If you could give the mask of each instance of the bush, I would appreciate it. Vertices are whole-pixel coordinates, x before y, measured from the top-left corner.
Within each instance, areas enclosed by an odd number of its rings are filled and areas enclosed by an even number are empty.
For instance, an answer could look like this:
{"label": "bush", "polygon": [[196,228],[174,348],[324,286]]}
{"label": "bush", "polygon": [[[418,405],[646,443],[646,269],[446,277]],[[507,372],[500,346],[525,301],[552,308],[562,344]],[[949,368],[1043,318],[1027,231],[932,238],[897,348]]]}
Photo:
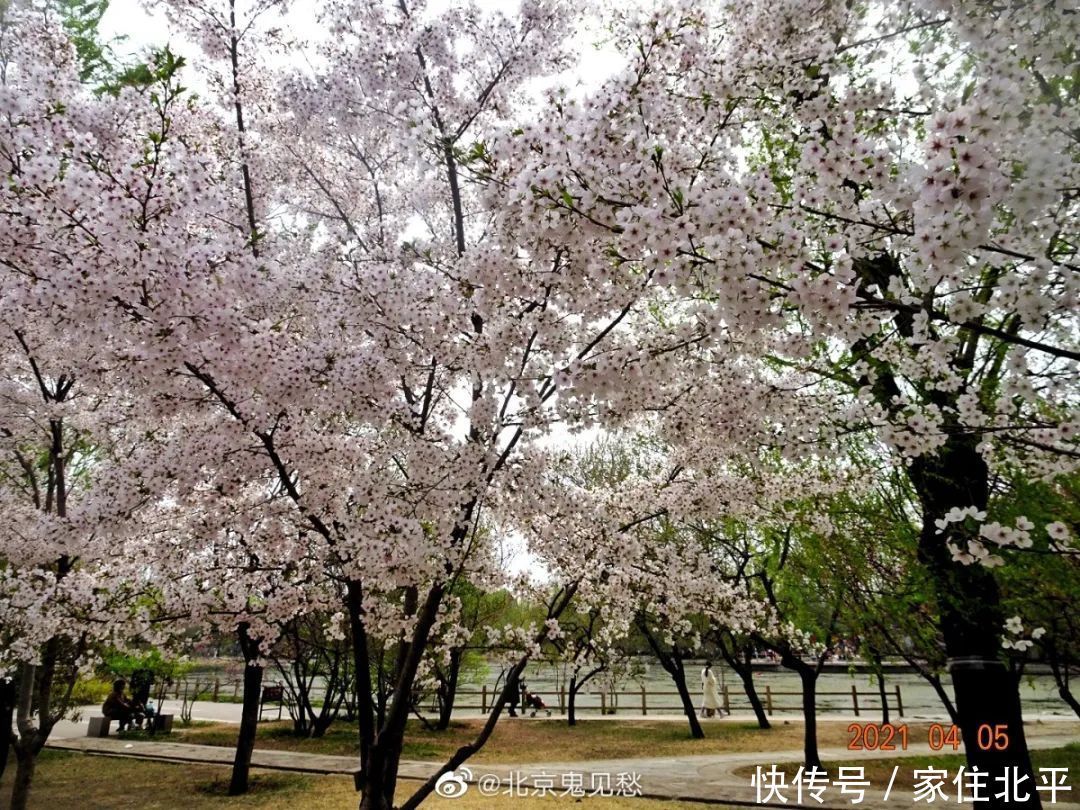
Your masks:
{"label": "bush", "polygon": [[[94,704],[98,705],[102,704],[112,688],[112,683],[107,679],[96,677],[81,678],[75,683],[71,697],[71,706],[76,707]],[[78,719],[78,710],[72,712],[72,719]]]}

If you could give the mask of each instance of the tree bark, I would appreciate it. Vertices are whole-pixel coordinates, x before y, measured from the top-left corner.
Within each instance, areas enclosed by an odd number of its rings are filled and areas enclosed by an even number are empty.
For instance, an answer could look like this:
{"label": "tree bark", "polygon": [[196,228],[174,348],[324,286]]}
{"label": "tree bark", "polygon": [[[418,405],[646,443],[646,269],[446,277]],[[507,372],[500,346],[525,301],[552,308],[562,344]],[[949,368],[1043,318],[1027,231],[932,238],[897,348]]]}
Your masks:
{"label": "tree bark", "polygon": [[1080,718],[1080,702],[1066,686],[1059,686],[1058,692],[1063,701],[1070,706],[1076,715]]}
{"label": "tree bark", "polygon": [[[1059,662],[1055,648],[1049,648],[1048,653],[1049,661],[1055,682],[1058,688],[1058,694],[1067,705],[1080,717],[1080,703],[1070,689],[1068,663]],[[0,763],[0,773],[2,773],[2,763]]]}
{"label": "tree bark", "polygon": [[460,648],[453,648],[450,653],[450,661],[448,671],[445,678],[440,685],[441,689],[439,705],[439,716],[436,725],[436,730],[445,730],[449,727],[459,681],[460,669],[464,651]]}
{"label": "tree bark", "polygon": [[687,686],[684,666],[682,657],[677,647],[673,647],[670,653],[665,651],[650,630],[646,619],[639,617],[638,626],[644,636],[663,667],[672,679],[678,692],[683,709],[688,721],[692,738],[702,740],[705,736]]}
{"label": "tree bark", "polygon": [[580,687],[577,681],[576,675],[572,675],[568,685],[567,706],[568,726],[576,726],[576,697]]}
{"label": "tree bark", "polygon": [[249,635],[247,622],[240,624],[238,630],[241,649],[245,659],[242,713],[236,746],[233,766],[228,794],[234,796],[246,793],[249,788],[249,782],[251,759],[255,744],[259,716],[263,675],[263,668],[254,663],[258,658],[258,642]]}
{"label": "tree bark", "polygon": [[13,739],[12,731],[17,693],[15,681],[11,679],[0,681],[0,778],[2,778],[6,768]]}
{"label": "tree bark", "polygon": [[356,782],[357,791],[362,789],[368,768],[369,752],[374,739],[376,723],[375,710],[375,700],[372,687],[370,651],[363,618],[362,595],[362,585],[359,580],[351,579],[347,582],[346,595],[350,626],[355,675],[355,695],[358,719],[358,729],[360,756],[360,769]]}
{"label": "tree bark", "polygon": [[[12,743],[16,759],[16,771],[12,789],[11,810],[26,810],[38,756],[49,736],[55,722],[52,712],[52,693],[60,646],[59,640],[55,636],[44,645],[42,663],[38,666],[22,663],[18,669],[18,688],[16,700],[16,719],[19,733]],[[31,720],[36,709],[38,723],[36,728]]]}
{"label": "tree bark", "polygon": [[[922,525],[918,549],[919,558],[933,578],[956,707],[958,725],[962,734],[968,766],[990,773],[991,780],[1015,768],[1029,790],[1020,789],[1017,801],[1005,802],[990,791],[988,808],[1041,807],[1025,735],[1018,685],[1001,660],[1001,630],[1004,620],[998,585],[990,570],[978,564],[964,565],[953,561],[946,543],[949,533],[941,534],[935,524],[952,507],[986,509],[989,495],[988,470],[972,435],[953,435],[935,456],[923,456],[914,461],[908,471],[922,506]],[[979,745],[981,728],[985,743],[986,728],[991,729],[991,739],[1002,745]],[[962,547],[966,546],[966,537],[956,532],[952,540]],[[993,734],[1000,728],[1003,736]]]}
{"label": "tree bark", "polygon": [[953,724],[958,725],[959,720],[955,705],[943,685],[940,676],[933,674],[924,674],[923,677],[928,681],[943,704]]}
{"label": "tree bark", "polygon": [[395,688],[383,723],[369,749],[362,784],[361,810],[381,810],[392,808],[405,729],[409,714],[413,683],[426,645],[435,622],[445,589],[445,585],[433,585],[416,613],[417,620],[409,640],[401,644],[395,669]]}
{"label": "tree bark", "polygon": [[703,739],[705,735],[697,715],[697,711],[687,685],[685,671],[681,657],[673,656],[674,665],[669,672],[677,688],[683,708],[688,720],[691,736],[695,739]]}
{"label": "tree bark", "polygon": [[[753,667],[752,650],[747,644],[737,645],[732,635],[732,646],[730,650],[722,638],[717,646],[726,663],[739,677],[755,715],[759,728],[765,730],[770,729],[771,725],[764,707],[758,694],[753,679]],[[739,650],[741,645],[741,661]]]}
{"label": "tree bark", "polygon": [[757,721],[759,728],[765,730],[770,729],[771,725],[753,680],[753,674],[750,666],[734,668],[742,683],[745,692],[749,700]]}
{"label": "tree bark", "polygon": [[877,677],[879,696],[881,704],[882,720],[882,724],[886,725],[890,723],[890,709],[886,690],[883,663],[880,654],[875,652],[873,655],[873,661],[875,668],[875,673]]}
{"label": "tree bark", "polygon": [[816,732],[816,682],[819,674],[816,668],[805,666],[799,669],[802,688],[802,708],[804,716],[804,764],[806,768],[821,767]]}
{"label": "tree bark", "polygon": [[[520,676],[529,662],[529,653],[527,652],[511,668],[501,691],[492,706],[491,711],[480,732],[474,740],[462,746],[411,796],[401,806],[401,810],[415,810],[435,789],[441,776],[457,768],[483,747],[493,731],[506,703],[520,688]],[[556,595],[548,604],[548,619],[558,619],[569,604],[577,590],[579,583],[573,583],[560,589]],[[538,645],[545,639],[546,629],[533,639]]]}
{"label": "tree bark", "polygon": [[11,797],[11,810],[25,810],[28,806],[29,795],[37,760],[36,753],[29,751],[22,751],[16,747],[16,766]]}

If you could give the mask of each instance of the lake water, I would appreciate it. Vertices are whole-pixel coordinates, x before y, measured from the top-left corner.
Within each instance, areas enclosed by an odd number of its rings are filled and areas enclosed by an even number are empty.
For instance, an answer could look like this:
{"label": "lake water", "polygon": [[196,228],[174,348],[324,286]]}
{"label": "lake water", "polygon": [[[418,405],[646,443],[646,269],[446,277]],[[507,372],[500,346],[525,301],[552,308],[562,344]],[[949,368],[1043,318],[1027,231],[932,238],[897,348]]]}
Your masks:
{"label": "lake water", "polygon": [[[641,714],[643,687],[648,714],[678,714],[683,710],[671,678],[656,661],[641,659],[636,675],[615,679],[616,694],[613,699],[609,690],[602,701],[600,693],[611,689],[612,682],[605,683],[602,674],[589,682],[577,698],[578,709],[588,714],[599,713],[601,706],[610,707],[614,699],[619,714]],[[822,672],[817,684],[819,712],[854,714],[852,687],[857,690],[860,715],[869,719],[880,718],[880,701],[877,681],[869,674],[850,671],[844,665],[831,667]],[[904,718],[949,723],[948,714],[934,690],[921,676],[913,672],[886,672],[884,680],[891,711],[895,719],[897,710],[896,691],[899,687]],[[774,715],[801,714],[801,683],[797,674],[784,669],[755,672],[754,681],[762,703],[771,693]],[[1049,673],[1034,671],[1022,680],[1021,693],[1025,714],[1075,716],[1057,694],[1057,687]],[[535,664],[529,667],[525,675],[529,690],[539,695],[553,709],[558,710],[560,685],[565,689],[565,675],[551,666]],[[722,686],[726,685],[732,710],[737,713],[751,711],[739,677],[725,667],[714,665],[713,669]],[[702,660],[686,663],[687,683],[696,705],[700,705]],[[471,693],[480,687],[473,683],[461,685],[467,692],[458,699],[462,704],[479,704],[482,696]],[[487,676],[483,680],[491,695],[499,675],[499,668],[489,666]],[[944,685],[951,697],[951,685],[945,675]]]}

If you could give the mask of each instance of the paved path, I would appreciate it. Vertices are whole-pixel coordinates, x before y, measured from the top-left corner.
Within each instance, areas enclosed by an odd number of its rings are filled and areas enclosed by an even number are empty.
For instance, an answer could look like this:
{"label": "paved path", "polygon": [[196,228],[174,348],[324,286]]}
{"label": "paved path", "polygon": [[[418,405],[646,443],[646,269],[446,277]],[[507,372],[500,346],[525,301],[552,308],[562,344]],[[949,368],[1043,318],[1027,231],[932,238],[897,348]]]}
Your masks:
{"label": "paved path", "polygon": [[[128,740],[116,737],[97,738],[83,737],[52,740],[46,745],[51,748],[102,755],[141,758],[172,762],[232,765],[234,751],[232,747],[189,744],[167,741]],[[255,749],[251,761],[254,767],[322,774],[353,774],[359,769],[356,758],[284,751]],[[434,767],[429,764],[427,774],[433,773]]]}
{"label": "paved path", "polygon": [[[518,765],[496,765],[478,764],[471,766],[471,782],[494,789],[497,780],[501,793],[519,784],[531,789],[546,785],[561,792],[568,774],[578,775],[587,792],[607,778],[615,790],[621,775],[635,775],[643,795],[651,797],[754,806],[762,804],[747,777],[734,772],[747,767],[777,765],[791,777],[803,755],[799,750],[764,753],[756,752],[674,757],[531,763]],[[108,756],[139,757],[172,762],[190,762],[231,765],[233,752],[230,748],[167,742],[82,737],[51,741],[49,747]],[[356,758],[258,749],[252,754],[255,767],[323,774],[354,775],[357,769]],[[882,788],[868,789],[864,801],[857,807],[875,810],[915,805],[911,793],[895,790],[885,802]],[[855,752],[842,748],[824,748],[820,753],[826,763],[896,757],[896,752]],[[1054,748],[1077,740],[1075,735],[1056,732],[1052,728],[1033,730],[1028,742],[1032,749]],[[794,790],[789,790],[787,807],[852,808],[832,785],[825,792],[823,805],[807,799],[806,806],[794,803]],[[426,779],[437,770],[437,762],[403,761],[399,770],[402,778]],[[1058,810],[1080,810],[1080,785],[1062,796],[1075,801],[1057,803]],[[911,744],[906,756],[933,755],[926,744]]]}

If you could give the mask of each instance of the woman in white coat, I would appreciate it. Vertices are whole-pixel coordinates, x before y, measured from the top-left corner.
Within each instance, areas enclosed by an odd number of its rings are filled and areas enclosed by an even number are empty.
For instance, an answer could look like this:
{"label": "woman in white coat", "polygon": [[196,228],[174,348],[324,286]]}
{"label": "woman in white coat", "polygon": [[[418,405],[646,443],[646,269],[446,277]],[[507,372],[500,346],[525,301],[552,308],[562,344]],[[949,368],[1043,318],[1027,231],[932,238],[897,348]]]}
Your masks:
{"label": "woman in white coat", "polygon": [[702,714],[707,717],[713,717],[720,709],[720,699],[716,677],[712,670],[712,665],[711,661],[707,661],[701,675],[703,696],[702,707]]}

